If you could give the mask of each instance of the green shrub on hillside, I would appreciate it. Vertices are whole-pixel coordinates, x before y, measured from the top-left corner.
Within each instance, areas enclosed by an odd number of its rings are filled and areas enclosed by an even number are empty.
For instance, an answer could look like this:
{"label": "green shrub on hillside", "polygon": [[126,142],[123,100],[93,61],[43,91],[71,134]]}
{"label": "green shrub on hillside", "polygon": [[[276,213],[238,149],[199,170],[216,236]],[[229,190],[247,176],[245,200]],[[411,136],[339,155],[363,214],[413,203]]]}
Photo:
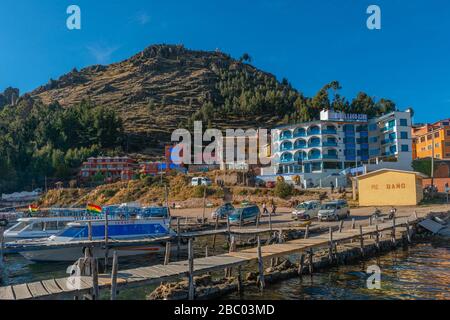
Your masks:
{"label": "green shrub on hillside", "polygon": [[275,188],[274,191],[275,196],[284,199],[288,198],[294,194],[294,188],[292,185],[285,182],[280,182],[278,183],[277,183]]}

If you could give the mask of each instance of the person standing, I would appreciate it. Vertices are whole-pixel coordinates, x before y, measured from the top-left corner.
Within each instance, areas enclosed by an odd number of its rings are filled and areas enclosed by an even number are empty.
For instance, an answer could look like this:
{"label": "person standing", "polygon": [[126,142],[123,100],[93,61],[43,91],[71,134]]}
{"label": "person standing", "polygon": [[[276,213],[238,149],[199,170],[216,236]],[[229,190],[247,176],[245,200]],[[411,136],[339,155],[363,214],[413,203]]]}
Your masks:
{"label": "person standing", "polygon": [[276,213],[276,206],[274,202],[272,202],[272,215],[275,215]]}
{"label": "person standing", "polygon": [[331,180],[330,185],[331,192],[333,195],[334,191],[334,187],[335,188],[333,183]]}

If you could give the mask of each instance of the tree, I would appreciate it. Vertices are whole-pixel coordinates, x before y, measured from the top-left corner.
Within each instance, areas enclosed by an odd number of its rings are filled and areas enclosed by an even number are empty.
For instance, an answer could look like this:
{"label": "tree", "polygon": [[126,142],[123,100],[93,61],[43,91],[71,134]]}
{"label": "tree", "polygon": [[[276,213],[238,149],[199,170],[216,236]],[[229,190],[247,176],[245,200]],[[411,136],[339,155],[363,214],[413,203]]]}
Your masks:
{"label": "tree", "polygon": [[242,64],[242,62],[247,62],[251,63],[252,59],[250,55],[248,53],[244,53],[239,60]]}

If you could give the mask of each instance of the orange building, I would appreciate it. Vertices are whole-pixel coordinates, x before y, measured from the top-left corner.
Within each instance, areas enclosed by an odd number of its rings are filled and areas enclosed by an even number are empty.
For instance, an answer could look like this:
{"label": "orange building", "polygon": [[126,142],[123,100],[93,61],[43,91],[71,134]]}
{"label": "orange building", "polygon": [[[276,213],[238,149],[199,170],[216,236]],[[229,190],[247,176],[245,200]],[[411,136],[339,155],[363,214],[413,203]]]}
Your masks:
{"label": "orange building", "polygon": [[421,126],[412,127],[413,147],[412,149],[413,153],[413,159],[428,158],[433,157],[433,142],[434,144],[434,158],[439,159],[450,159],[450,118],[448,119],[439,121],[433,124],[428,124]]}

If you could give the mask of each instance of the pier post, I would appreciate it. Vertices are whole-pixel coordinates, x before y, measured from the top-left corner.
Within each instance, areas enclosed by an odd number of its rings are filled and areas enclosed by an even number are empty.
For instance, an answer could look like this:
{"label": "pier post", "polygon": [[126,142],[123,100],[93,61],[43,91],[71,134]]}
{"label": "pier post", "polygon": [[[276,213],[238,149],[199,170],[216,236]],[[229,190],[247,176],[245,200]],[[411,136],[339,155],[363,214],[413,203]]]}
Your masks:
{"label": "pier post", "polygon": [[180,252],[181,241],[180,228],[180,219],[181,218],[177,217],[177,225],[176,229],[177,239],[177,255],[179,258]]}
{"label": "pier post", "polygon": [[[236,250],[236,243],[235,236],[231,236],[229,251],[229,253],[235,252]],[[232,275],[232,268],[230,267],[226,268],[225,269],[225,278],[231,277]]]}
{"label": "pier post", "polygon": [[379,232],[379,228],[377,223],[375,226],[376,229],[375,242],[378,252],[380,249],[379,236],[380,236]]}
{"label": "pier post", "polygon": [[372,216],[370,216],[369,219],[369,226],[372,226],[373,222]]}
{"label": "pier post", "polygon": [[240,264],[238,267],[237,285],[237,289],[239,294],[241,294],[243,292],[242,275],[242,268]]}
{"label": "pier post", "polygon": [[2,226],[0,226],[0,265],[2,268],[3,270],[4,254],[4,227]]}
{"label": "pier post", "polygon": [[303,252],[300,257],[298,270],[298,274],[301,278],[303,274],[304,264],[304,260],[305,256]]}
{"label": "pier post", "polygon": [[207,190],[207,186],[204,186],[203,203],[202,220],[202,225],[206,224],[205,223],[206,206],[206,200]]}
{"label": "pier post", "polygon": [[396,229],[396,225],[395,216],[392,220],[392,233],[391,235],[392,239],[392,243],[395,247],[396,243],[396,233],[395,235]]}
{"label": "pier post", "polygon": [[333,262],[333,234],[332,227],[329,227],[329,258],[330,262]]}
{"label": "pier post", "polygon": [[[216,215],[215,224],[215,231],[217,231],[218,230],[219,216],[220,215]],[[213,243],[212,247],[214,253],[215,251],[215,247],[217,234],[214,234],[213,239]]]}
{"label": "pier post", "polygon": [[306,225],[306,227],[304,239],[308,239],[309,237],[309,225],[310,224]]}
{"label": "pier post", "polygon": [[414,210],[414,216],[417,221],[418,219],[418,217],[417,210]]}
{"label": "pier post", "polygon": [[94,300],[98,300],[99,296],[99,292],[98,273],[98,260],[95,258],[91,257],[90,261],[91,263],[91,272],[93,288],[92,291],[92,299]]}
{"label": "pier post", "polygon": [[117,292],[117,283],[118,263],[118,258],[117,253],[115,250],[113,253],[113,254],[112,274],[111,275],[111,300],[116,300]]}
{"label": "pier post", "polygon": [[188,258],[189,262],[188,281],[188,285],[189,283],[188,290],[188,299],[190,300],[194,300],[195,298],[195,291],[193,275],[194,271],[194,257],[193,246],[193,242],[192,238],[190,238],[188,244]]}
{"label": "pier post", "polygon": [[272,217],[271,219],[272,215],[270,210],[269,213],[269,230],[272,231]]}
{"label": "pier post", "polygon": [[407,239],[408,243],[411,243],[411,239],[410,224],[408,218],[406,221],[406,231]]}
{"label": "pier post", "polygon": [[344,220],[341,220],[339,227],[339,233],[342,233],[343,230]]}
{"label": "pier post", "polygon": [[109,250],[108,243],[109,237],[108,230],[109,228],[108,215],[105,211],[105,256],[104,267],[104,271],[106,274],[108,267]]}
{"label": "pier post", "polygon": [[362,225],[359,226],[360,232],[360,245],[361,255],[364,256],[364,239]]}
{"label": "pier post", "polygon": [[90,220],[88,223],[88,240],[91,241],[92,241],[92,223]]}
{"label": "pier post", "polygon": [[258,234],[257,239],[257,244],[258,264],[258,269],[259,273],[258,278],[258,284],[261,291],[263,291],[265,286],[264,275],[264,268],[262,255],[261,248],[261,244],[260,237]]}
{"label": "pier post", "polygon": [[165,254],[164,265],[168,265],[170,261],[171,246],[171,242],[169,241],[166,242]]}
{"label": "pier post", "polygon": [[312,277],[313,274],[314,264],[313,259],[314,253],[312,247],[310,250],[309,248],[308,255],[309,272]]}

